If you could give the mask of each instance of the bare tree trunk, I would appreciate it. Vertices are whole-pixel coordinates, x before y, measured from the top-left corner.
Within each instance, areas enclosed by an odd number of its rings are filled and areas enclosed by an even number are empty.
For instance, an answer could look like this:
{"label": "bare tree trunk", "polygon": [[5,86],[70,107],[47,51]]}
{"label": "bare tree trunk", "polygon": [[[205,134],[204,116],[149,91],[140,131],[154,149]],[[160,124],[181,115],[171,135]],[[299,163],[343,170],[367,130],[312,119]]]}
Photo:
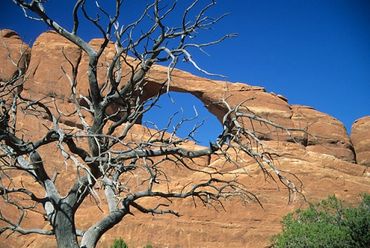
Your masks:
{"label": "bare tree trunk", "polygon": [[127,213],[125,210],[117,210],[112,212],[87,230],[83,237],[81,241],[81,247],[84,248],[94,248],[101,237],[101,236],[115,225],[121,221],[122,219]]}
{"label": "bare tree trunk", "polygon": [[67,203],[63,202],[59,204],[54,217],[53,221],[53,225],[57,242],[58,247],[63,248],[78,248],[79,246],[77,239],[77,237],[74,220],[74,213],[72,208]]}

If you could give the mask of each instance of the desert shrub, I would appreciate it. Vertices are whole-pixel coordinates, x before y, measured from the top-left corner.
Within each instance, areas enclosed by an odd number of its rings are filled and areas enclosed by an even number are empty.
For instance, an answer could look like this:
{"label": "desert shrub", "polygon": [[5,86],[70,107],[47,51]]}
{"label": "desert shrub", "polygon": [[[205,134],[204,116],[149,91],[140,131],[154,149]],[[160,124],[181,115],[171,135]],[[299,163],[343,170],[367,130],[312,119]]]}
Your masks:
{"label": "desert shrub", "polygon": [[128,247],[125,241],[121,238],[117,239],[115,239],[112,246],[110,247],[113,248],[128,248]]}
{"label": "desert shrub", "polygon": [[322,248],[326,247],[339,248],[357,248],[370,247],[370,194],[365,194],[362,198],[362,202],[356,207],[345,207],[343,202],[332,196],[316,204],[311,204],[306,210],[299,209],[294,212],[289,214],[283,218],[283,232],[273,237],[273,247],[278,248],[288,248],[292,247],[297,248]]}

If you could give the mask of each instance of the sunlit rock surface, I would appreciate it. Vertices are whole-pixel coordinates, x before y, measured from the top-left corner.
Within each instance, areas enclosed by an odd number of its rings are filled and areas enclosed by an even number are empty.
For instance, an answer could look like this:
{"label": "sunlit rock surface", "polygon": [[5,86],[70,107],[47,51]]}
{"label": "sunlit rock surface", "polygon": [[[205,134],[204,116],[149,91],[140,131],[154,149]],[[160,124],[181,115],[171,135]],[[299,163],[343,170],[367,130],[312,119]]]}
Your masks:
{"label": "sunlit rock surface", "polygon": [[[225,99],[232,108],[243,102],[250,112],[270,120],[277,124],[274,129],[258,121],[246,123],[264,143],[266,148],[280,155],[276,162],[281,170],[295,174],[298,178],[295,183],[303,185],[303,193],[307,200],[314,201],[335,193],[341,199],[351,202],[356,202],[360,193],[370,191],[370,172],[368,167],[370,160],[369,116],[356,121],[352,127],[351,140],[347,135],[343,124],[335,118],[306,106],[292,105],[282,96],[266,92],[263,87],[205,79],[176,69],[172,76],[170,91],[188,92],[199,98],[208,110],[221,121],[228,108],[220,101]],[[251,160],[245,159],[245,163],[238,165],[249,174],[242,176],[242,180],[251,192],[255,193],[264,208],[254,202],[243,204],[239,201],[232,200],[224,204],[224,209],[217,205],[211,209],[191,200],[175,201],[173,207],[183,215],[178,218],[171,216],[151,216],[133,212],[134,216],[128,216],[118,225],[104,235],[99,242],[99,247],[109,247],[115,238],[122,237],[130,247],[142,247],[149,243],[156,247],[267,247],[272,236],[281,230],[280,218],[297,207],[305,206],[305,201],[299,194],[291,195],[280,185],[266,179],[255,163]],[[32,46],[31,57],[27,72],[27,80],[24,86],[24,94],[41,98],[51,96],[55,100],[50,106],[57,106],[66,113],[73,113],[74,107],[70,100],[71,86],[68,76],[73,67],[77,69],[78,94],[88,96],[88,89],[86,72],[87,64],[87,57],[79,48],[52,32],[47,32],[40,35]],[[75,168],[64,164],[63,158],[55,144],[40,149],[49,174],[60,173],[55,182],[65,194],[75,178]],[[6,239],[4,235],[0,237],[0,247],[56,247],[53,237],[46,238],[35,235],[20,236],[16,234]],[[76,214],[76,222],[81,229],[86,228],[106,214],[107,209],[102,201],[99,209],[93,200],[88,197]],[[40,137],[51,124],[46,120],[39,120],[32,116],[19,114],[19,123],[18,128],[30,140]],[[160,66],[154,66],[147,79],[145,98],[153,96],[167,77],[167,69]],[[199,173],[181,170],[169,163],[171,184],[182,185],[200,177]],[[1,33],[11,51],[17,51],[21,47],[28,48],[14,31],[2,30]],[[98,70],[99,81],[103,87],[106,78],[106,65],[114,55],[114,48],[111,44],[102,56]],[[6,65],[0,72],[0,80],[7,80],[17,71],[9,62],[4,50],[0,50],[0,65]],[[62,125],[71,131],[78,132],[81,124],[79,119],[73,116],[61,118]],[[140,125],[135,125],[128,137],[133,140],[143,140],[148,135],[147,130]],[[44,227],[48,224],[35,214],[29,214],[25,220],[26,226]],[[20,174],[15,178],[42,195],[42,191],[36,183]],[[14,209],[7,208],[0,202],[1,211],[13,213]],[[95,39],[90,42],[93,47],[98,48],[101,40]],[[291,128],[300,129],[304,131],[291,131],[289,136],[283,128]],[[128,67],[123,65],[124,71],[128,72]],[[201,164],[207,161],[196,161]],[[18,56],[16,52],[11,56]]]}
{"label": "sunlit rock surface", "polygon": [[351,140],[353,144],[356,154],[356,159],[357,163],[363,165],[370,166],[370,116],[366,116],[364,117],[359,119],[354,122],[352,126],[351,135]]}
{"label": "sunlit rock surface", "polygon": [[29,60],[30,53],[30,49],[28,45],[22,41],[18,34],[14,31],[9,29],[0,30],[0,62],[1,60],[0,69],[0,81],[6,81],[11,79],[16,75],[18,70],[25,70]]}

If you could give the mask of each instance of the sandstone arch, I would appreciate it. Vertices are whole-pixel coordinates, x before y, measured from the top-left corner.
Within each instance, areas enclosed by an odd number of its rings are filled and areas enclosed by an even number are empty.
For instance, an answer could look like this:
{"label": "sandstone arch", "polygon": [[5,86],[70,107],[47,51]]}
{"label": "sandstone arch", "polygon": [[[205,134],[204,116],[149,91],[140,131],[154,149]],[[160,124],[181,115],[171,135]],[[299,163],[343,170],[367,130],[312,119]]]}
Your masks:
{"label": "sandstone arch", "polygon": [[[284,132],[277,132],[256,121],[250,125],[254,127],[261,139],[267,140],[290,141],[297,141],[306,146],[310,150],[331,155],[346,161],[353,162],[354,158],[353,147],[342,123],[329,115],[325,114],[306,106],[290,105],[286,98],[266,91],[263,87],[248,85],[244,83],[234,83],[223,81],[212,80],[196,76],[186,72],[175,69],[172,74],[172,80],[169,87],[170,91],[190,93],[202,101],[208,110],[221,121],[226,111],[220,100],[225,99],[233,106],[245,100],[250,111],[258,115],[269,119],[284,127],[291,128],[291,127],[305,129],[310,134],[307,138],[302,132],[292,133],[290,137]],[[74,45],[52,31],[48,31],[40,35],[33,45],[31,59],[28,71],[28,80],[25,85],[25,89],[31,94],[37,94],[41,97],[47,95],[58,95],[58,104],[62,104],[67,109],[72,109],[69,105],[70,86],[62,68],[69,73],[67,58],[78,70],[78,90],[80,94],[87,95],[87,80],[84,72],[87,65],[87,57]],[[167,71],[166,67],[155,65],[148,75],[144,98],[149,98],[158,92],[161,82],[167,78]],[[98,76],[102,86],[106,76],[106,63],[114,56],[114,47],[110,44],[101,58],[98,70]],[[78,126],[78,121],[72,117],[63,121],[68,124]],[[89,42],[94,47],[98,47],[102,40],[94,39]],[[51,73],[57,80],[51,84],[47,76]],[[127,78],[129,72],[127,67],[123,66]],[[131,58],[127,58],[132,64],[136,62]],[[40,63],[41,59],[48,62]]]}
{"label": "sandstone arch", "polygon": [[175,118],[171,121],[169,133],[171,132],[180,121],[185,120],[185,121],[179,128],[176,135],[184,139],[194,128],[195,133],[192,133],[192,137],[198,143],[208,147],[210,141],[216,140],[218,135],[222,130],[222,126],[219,120],[212,114],[209,111],[199,99],[193,95],[187,92],[176,92],[172,91],[162,96],[159,101],[150,111],[144,114],[142,124],[150,128],[154,128],[150,123],[154,123],[159,129],[166,128],[171,117]]}

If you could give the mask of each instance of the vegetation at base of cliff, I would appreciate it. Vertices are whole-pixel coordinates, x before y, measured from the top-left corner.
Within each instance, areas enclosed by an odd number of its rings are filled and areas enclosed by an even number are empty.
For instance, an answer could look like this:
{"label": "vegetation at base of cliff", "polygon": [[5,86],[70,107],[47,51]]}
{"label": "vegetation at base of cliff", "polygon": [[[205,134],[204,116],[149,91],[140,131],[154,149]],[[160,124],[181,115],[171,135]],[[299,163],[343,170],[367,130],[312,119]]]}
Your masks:
{"label": "vegetation at base of cliff", "polygon": [[[113,248],[128,248],[128,246],[125,241],[121,238],[117,239],[115,239],[112,246],[110,247]],[[154,247],[150,244],[148,244],[143,247],[145,248],[152,248]]]}
{"label": "vegetation at base of cliff", "polygon": [[125,241],[121,238],[117,239],[115,239],[112,246],[110,247],[113,248],[128,248],[128,247]]}
{"label": "vegetation at base of cliff", "polygon": [[303,210],[299,209],[294,212],[289,214],[283,218],[283,232],[277,235],[273,239],[273,248],[319,248],[323,247],[342,248],[357,248],[370,247],[370,194],[363,194],[361,203],[356,207],[345,207],[343,202],[339,200],[334,196],[331,196],[327,199],[315,204],[310,204],[309,208]]}

